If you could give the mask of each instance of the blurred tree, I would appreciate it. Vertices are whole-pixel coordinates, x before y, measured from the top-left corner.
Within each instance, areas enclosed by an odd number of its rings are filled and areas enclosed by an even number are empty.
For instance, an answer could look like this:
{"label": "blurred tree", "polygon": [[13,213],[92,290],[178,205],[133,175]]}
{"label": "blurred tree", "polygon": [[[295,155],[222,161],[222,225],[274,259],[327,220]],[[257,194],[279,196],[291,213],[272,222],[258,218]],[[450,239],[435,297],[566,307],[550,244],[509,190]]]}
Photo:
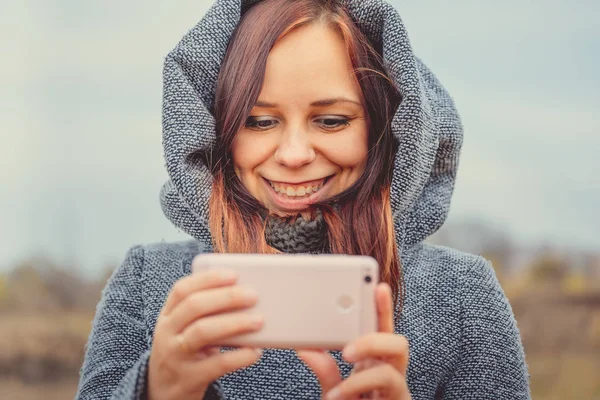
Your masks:
{"label": "blurred tree", "polygon": [[72,311],[94,311],[107,280],[115,269],[114,265],[106,265],[100,278],[93,281],[89,281],[83,278],[75,266],[65,267],[56,265],[44,257],[32,257],[21,262],[6,276],[0,275],[0,311],[23,312]]}
{"label": "blurred tree", "polygon": [[6,280],[6,291],[5,300],[2,305],[3,311],[43,311],[54,310],[58,308],[57,300],[48,289],[36,266],[37,262],[34,260],[29,260],[21,263],[9,274]]}
{"label": "blurred tree", "polygon": [[53,267],[44,269],[41,273],[47,291],[56,301],[59,307],[63,310],[72,310],[78,308],[78,302],[87,288],[87,286],[80,277],[75,274],[64,269],[58,268],[53,266]]}
{"label": "blurred tree", "polygon": [[587,256],[584,265],[584,271],[587,277],[591,279],[596,281],[600,281],[600,254],[592,254]]}
{"label": "blurred tree", "polygon": [[565,293],[570,294],[581,294],[585,293],[588,287],[588,281],[584,275],[580,272],[569,272],[563,279],[563,289]]}
{"label": "blurred tree", "polygon": [[6,277],[5,275],[0,273],[0,307],[1,307],[6,297]]}
{"label": "blurred tree", "polygon": [[529,271],[530,279],[535,281],[531,283],[549,284],[553,286],[560,285],[564,279],[569,275],[569,265],[564,258],[556,254],[549,250],[545,250],[538,255],[532,262]]}

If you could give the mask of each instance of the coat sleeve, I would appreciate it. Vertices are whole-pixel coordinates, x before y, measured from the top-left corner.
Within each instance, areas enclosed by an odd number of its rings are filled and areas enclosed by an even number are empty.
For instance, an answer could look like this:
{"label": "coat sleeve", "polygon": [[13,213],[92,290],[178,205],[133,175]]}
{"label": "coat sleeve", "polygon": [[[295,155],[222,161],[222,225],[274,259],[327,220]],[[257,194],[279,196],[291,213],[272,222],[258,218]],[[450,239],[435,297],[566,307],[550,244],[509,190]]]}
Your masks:
{"label": "coat sleeve", "polygon": [[[78,388],[75,399],[80,400],[95,399],[146,400],[148,363],[151,350],[148,343],[146,324],[143,314],[144,307],[142,295],[140,278],[144,263],[144,246],[134,246],[128,251],[122,264],[114,271],[102,293],[101,299],[98,305],[86,347],[84,362],[81,368]],[[219,400],[225,397],[217,380],[209,386],[203,400]]]}
{"label": "coat sleeve", "polygon": [[143,316],[143,304],[140,285],[140,276],[144,261],[144,247],[135,245],[127,253],[123,262],[113,273],[102,292],[101,299],[97,307],[91,331],[87,342],[84,361],[80,371],[78,390],[76,396],[76,400],[93,399],[143,399],[146,383],[148,361],[150,353],[146,336],[146,328]]}
{"label": "coat sleeve", "polygon": [[491,263],[479,256],[476,262],[465,274],[459,289],[462,301],[461,322],[461,351],[458,363],[443,392],[442,400],[493,399],[531,399],[529,384],[529,376],[520,334],[512,309],[506,296],[498,281]]}

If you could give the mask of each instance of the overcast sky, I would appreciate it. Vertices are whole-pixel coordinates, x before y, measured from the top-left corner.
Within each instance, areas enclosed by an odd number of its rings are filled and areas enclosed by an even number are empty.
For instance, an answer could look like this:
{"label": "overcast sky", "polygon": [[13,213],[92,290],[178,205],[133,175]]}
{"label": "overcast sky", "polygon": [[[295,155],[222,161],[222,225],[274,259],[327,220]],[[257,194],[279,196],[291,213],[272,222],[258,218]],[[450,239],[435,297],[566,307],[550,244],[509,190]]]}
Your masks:
{"label": "overcast sky", "polygon": [[[61,0],[56,1],[0,0],[0,88],[0,271],[29,256],[46,255],[59,262],[74,261],[93,276],[107,263],[119,262],[132,244],[185,239],[163,215],[157,197],[166,177],[161,146],[161,75],[164,56],[201,17],[212,1],[192,0],[168,2],[155,0],[101,1]],[[417,54],[429,65],[454,97],[465,125],[465,140],[451,215],[453,220],[476,216],[509,230],[521,243],[548,242],[600,250],[600,160],[600,30],[598,1],[573,1],[439,2],[431,1],[393,1],[404,20]]]}

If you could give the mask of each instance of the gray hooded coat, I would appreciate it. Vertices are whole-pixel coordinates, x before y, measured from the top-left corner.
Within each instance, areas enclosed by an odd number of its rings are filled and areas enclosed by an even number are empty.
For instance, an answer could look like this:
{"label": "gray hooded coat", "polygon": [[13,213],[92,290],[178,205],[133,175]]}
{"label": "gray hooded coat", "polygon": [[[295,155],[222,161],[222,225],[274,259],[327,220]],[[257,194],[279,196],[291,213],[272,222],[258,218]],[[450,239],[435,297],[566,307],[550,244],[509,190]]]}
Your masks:
{"label": "gray hooded coat", "polygon": [[[410,358],[407,381],[413,399],[530,399],[527,368],[520,336],[512,310],[489,262],[478,256],[422,242],[443,224],[450,206],[462,140],[462,127],[452,100],[427,67],[414,55],[401,18],[393,7],[381,0],[345,0],[351,16],[371,40],[382,44],[383,56],[404,99],[393,118],[392,129],[400,144],[394,165],[391,201],[406,293],[404,309],[397,317],[396,332],[407,337],[410,345]],[[98,306],[88,342],[77,395],[77,399],[140,399],[144,397],[148,363],[157,318],[173,284],[190,272],[191,261],[197,253],[210,251],[210,235],[207,225],[208,203],[212,178],[205,165],[189,154],[212,148],[215,142],[215,122],[211,112],[219,69],[229,40],[244,8],[257,0],[217,0],[209,11],[166,57],[164,68],[163,139],[166,163],[170,178],[161,191],[162,209],[173,224],[194,238],[188,241],[133,246],[107,283]],[[293,351],[268,349],[257,364],[221,378],[219,382],[226,399],[320,399],[320,388],[314,376],[297,358]],[[341,370],[346,376],[352,367],[340,361]]]}

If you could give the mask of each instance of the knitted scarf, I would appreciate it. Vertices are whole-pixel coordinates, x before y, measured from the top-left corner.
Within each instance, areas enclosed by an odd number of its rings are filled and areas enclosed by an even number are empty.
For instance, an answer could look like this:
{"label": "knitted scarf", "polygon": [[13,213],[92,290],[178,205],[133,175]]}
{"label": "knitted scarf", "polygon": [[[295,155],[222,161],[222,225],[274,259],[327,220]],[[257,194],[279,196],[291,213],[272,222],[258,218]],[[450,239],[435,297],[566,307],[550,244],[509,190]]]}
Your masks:
{"label": "knitted scarf", "polygon": [[272,214],[268,216],[265,233],[265,238],[268,244],[278,250],[285,253],[322,253],[327,252],[328,246],[326,225],[321,211],[319,209],[312,218],[306,219],[301,215],[294,217],[279,217]]}

